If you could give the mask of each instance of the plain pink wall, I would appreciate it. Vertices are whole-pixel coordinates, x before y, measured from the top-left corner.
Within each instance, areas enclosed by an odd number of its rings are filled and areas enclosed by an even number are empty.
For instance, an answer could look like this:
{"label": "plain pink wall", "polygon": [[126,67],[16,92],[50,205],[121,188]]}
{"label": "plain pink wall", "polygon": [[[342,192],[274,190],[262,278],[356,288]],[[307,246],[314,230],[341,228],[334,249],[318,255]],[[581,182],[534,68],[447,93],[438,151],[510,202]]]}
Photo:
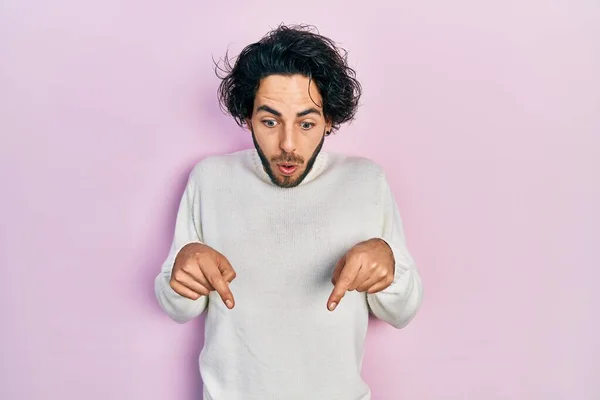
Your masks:
{"label": "plain pink wall", "polygon": [[377,322],[370,327],[363,373],[373,389],[374,399],[512,400],[600,399],[599,271],[600,89],[600,4],[593,1],[426,1],[422,2],[372,1],[360,5],[345,1],[177,1],[2,1],[0,16],[0,204],[0,327],[0,398],[4,400],[200,399],[197,360],[202,341],[202,320],[179,326],[158,310],[152,283],[169,248],[177,203],[190,167],[203,156],[251,147],[250,137],[217,109],[212,61],[229,47],[235,53],[279,23],[309,22],[346,47],[365,89],[358,120],[326,141],[326,150],[369,156],[386,168],[403,214],[409,245],[420,265],[426,294],[421,313],[401,332]]}

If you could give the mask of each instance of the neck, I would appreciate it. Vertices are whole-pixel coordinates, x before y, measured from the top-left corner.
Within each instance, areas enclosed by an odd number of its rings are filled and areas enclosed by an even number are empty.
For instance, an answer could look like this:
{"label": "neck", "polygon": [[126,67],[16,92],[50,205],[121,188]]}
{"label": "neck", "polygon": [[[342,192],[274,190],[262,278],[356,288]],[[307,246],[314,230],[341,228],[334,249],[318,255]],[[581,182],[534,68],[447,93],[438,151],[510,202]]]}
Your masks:
{"label": "neck", "polygon": [[[297,186],[298,187],[308,184],[322,173],[329,161],[329,154],[324,151],[320,151],[314,159],[310,169],[307,167],[304,178],[301,181]],[[255,148],[249,152],[249,159],[252,169],[261,180],[273,186],[278,186],[273,181],[264,167],[259,151]],[[280,187],[280,189],[285,190],[294,189],[292,188]]]}
{"label": "neck", "polygon": [[296,180],[289,184],[282,184],[278,183],[276,176],[267,157],[259,146],[253,131],[252,132],[252,137],[256,152],[261,162],[264,171],[270,179],[271,183],[282,188],[292,188],[301,185],[311,173],[315,164],[321,153],[325,138],[325,135],[323,135],[320,142],[308,161],[304,170],[300,176]]}

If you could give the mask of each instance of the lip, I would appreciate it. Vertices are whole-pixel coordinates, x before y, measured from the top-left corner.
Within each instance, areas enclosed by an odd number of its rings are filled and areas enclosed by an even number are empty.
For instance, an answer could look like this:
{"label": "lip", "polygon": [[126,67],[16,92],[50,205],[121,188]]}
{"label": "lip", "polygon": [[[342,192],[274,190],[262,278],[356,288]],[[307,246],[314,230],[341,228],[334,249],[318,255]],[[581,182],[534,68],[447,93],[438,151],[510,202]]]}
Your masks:
{"label": "lip", "polygon": [[[290,176],[294,174],[298,169],[298,165],[294,164],[277,164],[277,166],[281,174],[285,176]],[[285,165],[289,165],[289,167],[285,167]]]}

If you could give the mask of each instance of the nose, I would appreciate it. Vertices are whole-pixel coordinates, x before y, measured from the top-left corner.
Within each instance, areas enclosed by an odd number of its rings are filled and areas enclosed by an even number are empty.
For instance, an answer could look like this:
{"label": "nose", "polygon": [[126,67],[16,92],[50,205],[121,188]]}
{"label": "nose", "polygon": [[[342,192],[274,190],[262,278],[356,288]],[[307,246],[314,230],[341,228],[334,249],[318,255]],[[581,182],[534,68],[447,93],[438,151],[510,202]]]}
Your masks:
{"label": "nose", "polygon": [[296,149],[296,137],[292,126],[288,126],[281,130],[280,137],[280,142],[279,146],[281,150],[287,153],[293,153]]}

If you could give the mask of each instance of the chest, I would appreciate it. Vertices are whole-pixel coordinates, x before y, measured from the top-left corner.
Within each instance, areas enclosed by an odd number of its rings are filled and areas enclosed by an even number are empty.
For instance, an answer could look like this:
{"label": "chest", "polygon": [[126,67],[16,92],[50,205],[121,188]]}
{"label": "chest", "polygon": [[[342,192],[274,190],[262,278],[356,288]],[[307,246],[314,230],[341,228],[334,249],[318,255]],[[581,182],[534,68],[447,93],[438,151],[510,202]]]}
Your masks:
{"label": "chest", "polygon": [[381,219],[377,194],[367,188],[354,187],[332,188],[325,186],[316,190],[277,190],[253,193],[242,185],[202,199],[199,215],[204,242],[226,256],[236,271],[237,277],[233,284],[241,296],[252,296],[259,289],[264,301],[281,301],[282,290],[286,295],[286,301],[304,303],[306,298],[317,295],[326,299],[331,289],[331,277],[337,261],[353,246],[360,242],[380,235]]}

